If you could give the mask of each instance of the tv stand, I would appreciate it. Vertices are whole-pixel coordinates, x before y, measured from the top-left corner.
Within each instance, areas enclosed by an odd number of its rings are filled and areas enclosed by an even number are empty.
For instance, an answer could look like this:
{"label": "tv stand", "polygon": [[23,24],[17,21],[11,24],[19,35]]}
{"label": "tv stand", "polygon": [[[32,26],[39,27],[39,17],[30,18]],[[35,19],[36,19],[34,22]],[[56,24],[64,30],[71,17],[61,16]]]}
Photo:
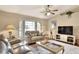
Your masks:
{"label": "tv stand", "polygon": [[56,38],[55,40],[63,42],[70,44],[75,45],[75,36],[71,35],[58,34],[57,33]]}

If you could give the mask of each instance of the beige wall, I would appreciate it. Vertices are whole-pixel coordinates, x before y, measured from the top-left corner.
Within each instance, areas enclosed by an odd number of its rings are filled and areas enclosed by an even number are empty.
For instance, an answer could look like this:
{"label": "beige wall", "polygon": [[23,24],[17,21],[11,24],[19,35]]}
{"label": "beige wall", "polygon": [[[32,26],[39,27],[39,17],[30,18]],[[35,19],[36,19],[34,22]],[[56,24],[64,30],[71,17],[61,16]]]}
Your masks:
{"label": "beige wall", "polygon": [[[50,19],[49,24],[51,23],[51,21],[55,20],[57,22],[57,26],[73,26],[74,27],[74,33],[73,33],[76,37],[77,35],[79,36],[79,12],[72,14],[72,16],[70,17],[67,16],[67,15],[63,15],[61,16],[61,15],[58,15],[52,18],[52,19]],[[55,32],[57,34],[57,27],[56,27]],[[49,26],[50,26],[50,25]],[[51,27],[50,27],[51,28]]]}
{"label": "beige wall", "polygon": [[[18,31],[19,25],[19,21],[24,20],[37,21],[39,21],[42,25],[42,29],[41,27],[42,31],[48,31],[49,30],[50,32],[51,29],[50,24],[51,26],[51,21],[55,20],[57,22],[57,26],[74,26],[74,35],[78,35],[77,38],[79,35],[79,13],[78,12],[73,14],[72,15],[69,19],[67,15],[63,15],[63,16],[58,15],[48,20],[45,20],[33,17],[22,15],[12,13],[8,13],[6,12],[0,11],[0,31],[4,30],[8,24],[11,24],[15,26]],[[54,37],[56,33],[57,35],[57,27],[54,29],[52,29],[54,34]]]}
{"label": "beige wall", "polygon": [[9,24],[10,24],[14,25],[17,30],[18,30],[19,26],[19,22],[22,20],[37,21],[40,22],[42,27],[42,29],[41,27],[42,31],[47,31],[47,25],[46,25],[48,21],[46,20],[33,17],[29,16],[22,15],[11,13],[0,11],[0,32],[4,30],[5,30],[6,26]]}

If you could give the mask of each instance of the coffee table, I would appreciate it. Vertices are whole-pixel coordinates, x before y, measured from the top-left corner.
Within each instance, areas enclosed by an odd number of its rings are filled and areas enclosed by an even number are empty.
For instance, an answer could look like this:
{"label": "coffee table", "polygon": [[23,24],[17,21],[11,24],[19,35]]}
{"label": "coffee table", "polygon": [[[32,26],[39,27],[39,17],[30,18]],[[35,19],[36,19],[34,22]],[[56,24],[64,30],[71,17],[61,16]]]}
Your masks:
{"label": "coffee table", "polygon": [[54,43],[47,42],[46,44],[41,44],[41,42],[37,42],[37,44],[46,49],[50,51],[55,54],[59,53],[61,50],[63,55],[64,52],[64,46]]}

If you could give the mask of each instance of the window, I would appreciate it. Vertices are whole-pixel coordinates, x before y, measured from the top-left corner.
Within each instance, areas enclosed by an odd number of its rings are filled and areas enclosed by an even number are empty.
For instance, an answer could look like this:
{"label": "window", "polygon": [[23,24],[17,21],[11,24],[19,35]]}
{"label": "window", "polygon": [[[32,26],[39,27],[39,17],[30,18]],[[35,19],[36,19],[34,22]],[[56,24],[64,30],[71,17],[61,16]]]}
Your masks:
{"label": "window", "polygon": [[37,24],[37,31],[41,32],[41,25],[38,21]]}
{"label": "window", "polygon": [[20,21],[19,24],[19,35],[20,37],[24,37],[26,31],[39,31],[40,33],[41,29],[41,24],[39,22],[33,21],[29,21],[23,20],[25,21]]}
{"label": "window", "polygon": [[25,21],[25,31],[35,31],[35,22],[27,21]]}

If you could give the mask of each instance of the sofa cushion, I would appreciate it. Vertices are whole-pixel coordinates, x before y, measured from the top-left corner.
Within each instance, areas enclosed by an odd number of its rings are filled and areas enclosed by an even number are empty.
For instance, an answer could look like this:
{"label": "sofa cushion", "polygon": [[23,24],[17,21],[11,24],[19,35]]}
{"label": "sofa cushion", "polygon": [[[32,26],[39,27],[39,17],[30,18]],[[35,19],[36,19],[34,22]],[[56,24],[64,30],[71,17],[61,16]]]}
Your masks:
{"label": "sofa cushion", "polygon": [[43,40],[43,36],[35,36],[31,38],[33,41],[38,41]]}

